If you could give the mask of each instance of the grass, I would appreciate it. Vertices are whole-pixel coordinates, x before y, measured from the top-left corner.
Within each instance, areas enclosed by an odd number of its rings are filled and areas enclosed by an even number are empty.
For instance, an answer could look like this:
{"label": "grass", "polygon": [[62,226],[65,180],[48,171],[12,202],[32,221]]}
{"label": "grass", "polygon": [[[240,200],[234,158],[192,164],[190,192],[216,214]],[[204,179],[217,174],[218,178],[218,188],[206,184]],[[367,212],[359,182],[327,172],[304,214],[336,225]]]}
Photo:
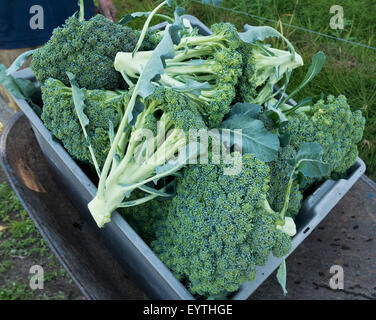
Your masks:
{"label": "grass", "polygon": [[[329,11],[331,6],[340,3],[323,0],[310,1],[306,0],[224,0],[221,6],[270,19],[278,22],[266,22],[261,19],[201,4],[194,1],[183,0],[176,2],[181,6],[187,8],[188,13],[194,15],[207,25],[223,21],[233,22],[241,30],[245,23],[253,25],[269,25],[278,29],[292,41],[297,50],[302,56],[305,62],[305,66],[297,70],[290,85],[290,89],[302,80],[308,68],[312,55],[320,50],[324,51],[327,57],[327,61],[322,71],[300,94],[297,99],[310,95],[315,100],[319,99],[322,94],[345,94],[353,110],[362,110],[367,122],[363,141],[359,145],[360,157],[367,163],[367,175],[376,181],[376,51],[319,35],[310,33],[286,26],[280,23],[286,23],[370,46],[376,47],[375,29],[374,18],[376,14],[376,2],[372,0],[347,0],[340,2],[344,10],[344,30],[332,30],[329,25],[332,15]],[[149,0],[113,0],[117,8],[119,19],[123,14],[139,11],[151,11],[159,1]],[[141,28],[144,20],[140,19],[133,22],[131,26]],[[171,13],[167,7],[161,12]],[[272,43],[278,46],[280,43]]]}
{"label": "grass", "polygon": [[[73,291],[77,297],[79,291],[73,284],[72,280],[64,269],[60,268],[60,264],[50,250],[26,212],[23,208],[16,195],[7,183],[0,183],[0,201],[1,205],[0,210],[0,300],[61,299],[68,299]],[[32,275],[29,272],[31,265],[41,265],[44,270],[44,290],[32,290],[29,286],[29,282]]]}

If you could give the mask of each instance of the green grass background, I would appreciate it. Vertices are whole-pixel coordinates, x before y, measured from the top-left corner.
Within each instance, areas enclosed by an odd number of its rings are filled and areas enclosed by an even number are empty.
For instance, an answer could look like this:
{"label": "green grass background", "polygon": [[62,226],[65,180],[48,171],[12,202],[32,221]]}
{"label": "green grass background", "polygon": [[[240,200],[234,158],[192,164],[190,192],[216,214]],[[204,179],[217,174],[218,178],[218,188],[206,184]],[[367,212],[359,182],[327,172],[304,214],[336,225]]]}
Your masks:
{"label": "green grass background", "polygon": [[[319,99],[322,93],[335,95],[342,94],[346,95],[353,110],[361,109],[367,121],[363,142],[359,144],[360,155],[367,165],[367,174],[376,181],[376,51],[370,49],[299,30],[281,24],[281,22],[303,27],[314,31],[376,47],[375,29],[376,1],[372,0],[349,0],[337,1],[317,0],[313,1],[301,0],[224,0],[220,6],[274,20],[278,22],[268,22],[246,15],[204,5],[195,1],[182,0],[174,2],[187,9],[187,13],[194,15],[209,26],[214,23],[224,21],[232,22],[241,30],[245,23],[253,25],[269,25],[278,29],[293,42],[296,49],[302,56],[306,65],[296,71],[290,89],[300,82],[304,76],[314,53],[320,50],[326,54],[327,60],[322,72],[295,98],[299,99],[306,96],[310,96],[315,99]],[[118,13],[118,18],[127,13],[139,11],[150,11],[161,1],[149,0],[114,0]],[[345,26],[343,30],[331,30],[329,23],[332,16],[329,11],[331,6],[337,4],[343,6]],[[144,21],[140,19],[131,23],[133,27],[142,27]],[[171,14],[171,9],[165,8],[162,12]],[[279,47],[281,43],[273,43]]]}

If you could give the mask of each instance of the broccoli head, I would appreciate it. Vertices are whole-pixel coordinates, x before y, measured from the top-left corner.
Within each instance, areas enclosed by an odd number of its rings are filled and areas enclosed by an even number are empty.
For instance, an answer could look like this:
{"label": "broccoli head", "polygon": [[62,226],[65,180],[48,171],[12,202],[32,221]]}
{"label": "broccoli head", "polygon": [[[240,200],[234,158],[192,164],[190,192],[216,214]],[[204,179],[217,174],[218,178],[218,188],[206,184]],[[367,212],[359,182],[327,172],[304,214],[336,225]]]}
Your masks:
{"label": "broccoli head", "polygon": [[189,289],[192,293],[207,297],[236,291],[243,282],[254,279],[256,272],[256,266],[265,264],[271,252],[275,253],[280,257],[288,253],[291,245],[291,237],[276,228],[280,215],[272,211],[266,203],[266,195],[270,178],[268,166],[250,154],[243,155],[234,154],[236,161],[241,161],[242,169],[239,175],[223,175],[226,163],[192,165],[185,168],[177,186],[177,195],[172,199],[167,216],[156,223],[156,240],[152,242],[152,248],[172,271],[178,279],[187,281]]}
{"label": "broccoli head", "polygon": [[358,154],[357,143],[359,143],[363,135],[365,120],[360,110],[352,112],[345,96],[343,95],[336,97],[329,95],[326,100],[322,99],[312,106],[299,108],[297,110],[285,111],[289,119],[286,125],[281,128],[281,132],[290,135],[290,143],[297,151],[304,142],[317,142],[324,148],[323,161],[330,165],[331,174],[333,178],[346,172],[356,161]]}
{"label": "broccoli head", "polygon": [[[213,35],[203,36],[192,34],[181,38],[180,44],[175,46],[175,56],[171,59],[166,59],[164,72],[157,81],[161,85],[180,92],[195,103],[205,121],[206,125],[211,128],[216,127],[221,123],[225,114],[229,112],[231,104],[235,97],[236,92],[235,87],[242,71],[242,56],[236,50],[241,41],[234,25],[227,23],[212,25]],[[154,51],[139,51],[132,58],[132,53],[126,52],[119,52],[116,56],[114,64],[116,70],[133,79],[138,79]]]}
{"label": "broccoli head", "polygon": [[34,53],[31,65],[35,75],[41,85],[50,77],[62,81],[65,85],[69,85],[69,80],[66,73],[67,71],[75,74],[79,86],[88,89],[105,89],[110,90],[120,88],[123,82],[121,75],[114,69],[113,64],[115,56],[118,51],[122,51],[131,52],[135,47],[137,40],[136,34],[129,28],[113,23],[102,15],[97,15],[89,20],[80,21],[76,16],[69,17],[63,26],[55,29],[49,41]]}
{"label": "broccoli head", "polygon": [[242,75],[239,80],[237,88],[237,100],[243,102],[253,103],[261,105],[273,97],[273,86],[275,85],[283,78],[284,74],[289,73],[294,69],[303,65],[303,61],[300,55],[294,52],[294,57],[290,52],[269,47],[261,42],[256,43],[242,43],[238,50],[241,53],[243,61],[242,71]]}
{"label": "broccoli head", "polygon": [[[45,125],[56,138],[60,140],[72,158],[91,165],[92,161],[89,150],[86,146],[87,142],[81,128],[75,109],[72,97],[72,89],[64,85],[61,81],[50,78],[44,82],[42,88],[43,110],[41,118]],[[86,106],[84,111],[89,120],[88,131],[88,137],[93,148],[96,157],[100,166],[102,166],[105,160],[110,147],[109,130],[109,122],[110,120],[115,128],[119,123],[121,116],[124,97],[125,93],[100,90],[86,90]]]}
{"label": "broccoli head", "polygon": [[[141,237],[149,245],[155,238],[155,226],[157,222],[167,215],[169,203],[170,205],[171,200],[169,199],[156,198],[152,200],[139,205],[126,208],[119,208],[119,212],[124,218]],[[135,190],[130,196],[129,200],[133,200],[144,197],[145,193],[139,190]]]}

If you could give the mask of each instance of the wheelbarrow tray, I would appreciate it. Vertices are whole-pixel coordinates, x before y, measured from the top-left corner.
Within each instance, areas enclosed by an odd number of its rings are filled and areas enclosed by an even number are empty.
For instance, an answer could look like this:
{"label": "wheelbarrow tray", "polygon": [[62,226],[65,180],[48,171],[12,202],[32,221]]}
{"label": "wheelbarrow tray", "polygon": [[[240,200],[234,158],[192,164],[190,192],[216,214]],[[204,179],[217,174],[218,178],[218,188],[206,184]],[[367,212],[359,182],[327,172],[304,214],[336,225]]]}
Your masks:
{"label": "wheelbarrow tray", "polygon": [[[108,248],[115,256],[128,273],[134,279],[149,298],[156,299],[194,299],[187,289],[176,279],[172,273],[159,259],[151,249],[132,228],[116,210],[112,215],[112,221],[99,231]],[[53,169],[63,187],[62,191],[67,194],[86,219],[92,219],[86,204],[95,196],[97,190],[95,186],[60,144],[52,139],[51,134],[25,100],[16,99],[19,106],[29,120],[39,144],[47,160]],[[315,192],[305,200],[296,222],[297,232],[292,241],[291,253],[312,231],[349,190],[365,171],[365,164],[359,157],[355,164],[348,172],[347,178],[336,181],[328,180],[321,184]],[[266,265],[258,268],[256,277],[254,281],[244,283],[238,291],[233,295],[231,299],[247,299],[268,276],[279,266],[281,259],[276,258],[271,255]],[[198,28],[200,33],[207,34],[211,31],[196,18],[191,16],[184,16],[190,20],[192,25]],[[24,78],[33,79],[33,75],[30,69],[16,72],[14,76]],[[163,23],[155,28],[163,28]]]}

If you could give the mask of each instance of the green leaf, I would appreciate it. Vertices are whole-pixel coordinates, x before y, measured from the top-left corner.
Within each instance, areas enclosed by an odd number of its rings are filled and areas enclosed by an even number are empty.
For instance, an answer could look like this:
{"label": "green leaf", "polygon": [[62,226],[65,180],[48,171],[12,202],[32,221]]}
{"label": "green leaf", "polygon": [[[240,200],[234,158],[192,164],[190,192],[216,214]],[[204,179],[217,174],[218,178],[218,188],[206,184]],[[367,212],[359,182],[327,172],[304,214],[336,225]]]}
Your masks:
{"label": "green leaf", "polygon": [[[266,162],[276,160],[280,146],[280,144],[278,136],[266,130],[262,121],[253,118],[247,115],[233,115],[221,124],[221,128],[230,130],[233,135],[221,135],[223,142],[227,143],[229,147],[233,146],[235,139],[242,139],[242,153],[252,153],[260,160]],[[233,131],[237,129],[241,131],[240,138],[238,131]],[[228,140],[228,136],[234,136]]]}
{"label": "green leaf", "polygon": [[288,134],[280,134],[279,137],[281,147],[285,147],[289,145],[291,140],[291,136]]}
{"label": "green leaf", "polygon": [[66,72],[71,84],[73,101],[74,103],[76,113],[78,118],[81,125],[82,130],[86,139],[88,148],[90,152],[96,171],[99,177],[101,176],[100,169],[92,147],[85,127],[89,124],[89,120],[84,112],[85,104],[85,91],[79,88],[76,82],[75,77],[72,73]]}
{"label": "green leaf", "polygon": [[36,87],[33,82],[27,79],[19,78],[17,78],[13,80],[15,80],[18,86],[24,97],[29,98],[31,98],[37,90]]}
{"label": "green leaf", "polygon": [[6,74],[9,75],[19,70],[26,61],[32,54],[38,50],[39,49],[34,49],[25,52],[18,56],[7,70]]}
{"label": "green leaf", "polygon": [[315,160],[305,159],[299,164],[298,169],[298,171],[302,173],[304,176],[314,178],[327,177],[330,173],[330,165],[322,162],[323,161]]}
{"label": "green leaf", "polygon": [[286,271],[286,265],[285,258],[283,258],[276,275],[279,284],[280,284],[283,291],[284,296],[285,295],[288,293],[286,289],[286,280],[287,276]]}
{"label": "green leaf", "polygon": [[85,98],[85,94],[84,90],[79,88],[76,83],[75,81],[75,77],[72,73],[68,72],[67,73],[68,77],[70,81],[72,88],[72,95],[75,107],[76,112],[82,127],[84,128],[89,124],[89,120],[85,113],[84,114],[85,102],[84,104]]}
{"label": "green leaf", "polygon": [[296,171],[301,172],[304,176],[314,178],[327,177],[330,173],[330,165],[322,161],[323,150],[320,144],[314,142],[312,143],[306,143],[302,145],[298,152],[296,156]]}
{"label": "green leaf", "polygon": [[22,93],[18,85],[16,80],[10,75],[7,75],[6,72],[6,67],[2,64],[0,64],[0,83],[12,94],[17,98],[22,99],[24,99],[25,98]]}
{"label": "green leaf", "polygon": [[0,64],[0,83],[12,94],[19,99],[24,99],[31,103],[30,97],[36,92],[36,88],[33,82],[27,79],[21,79],[15,78],[11,75],[7,75],[7,70],[4,65]]}
{"label": "green leaf", "polygon": [[232,106],[229,113],[228,112],[228,117],[235,115],[247,115],[253,118],[256,118],[262,109],[261,105],[247,103],[245,102],[241,103],[239,102]]}
{"label": "green leaf", "polygon": [[141,75],[138,81],[139,85],[137,93],[143,98],[145,98],[149,95],[153,93],[154,89],[152,82],[155,78],[164,73],[164,60],[173,58],[175,53],[174,48],[174,44],[171,35],[178,31],[174,28],[170,27],[160,42],[157,46],[150,58],[146,64],[144,70]]}
{"label": "green leaf", "polygon": [[[321,71],[326,59],[326,57],[324,53],[320,51],[320,52],[316,53],[312,58],[312,62],[309,68],[305,77],[299,86],[283,100],[283,103],[287,101],[297,94],[300,90],[304,88],[310,81],[314,79],[317,74]],[[294,112],[296,108],[293,108],[286,113],[288,114]]]}
{"label": "green leaf", "polygon": [[294,48],[287,38],[286,38],[279,32],[275,29],[271,27],[267,26],[252,26],[247,24],[244,26],[245,32],[241,33],[239,33],[239,38],[240,36],[241,40],[247,43],[254,43],[257,41],[263,41],[268,38],[273,37],[282,38],[286,43],[290,52],[294,57],[295,53],[295,52]]}
{"label": "green leaf", "polygon": [[136,122],[138,115],[144,111],[145,107],[145,105],[141,102],[139,98],[137,98],[135,102],[134,108],[133,108],[131,116],[132,120],[128,123],[131,125],[134,125]]}
{"label": "green leaf", "polygon": [[281,124],[287,122],[288,120],[286,116],[280,109],[270,106],[268,106],[266,111],[265,114],[269,117],[277,124]]}
{"label": "green leaf", "polygon": [[308,159],[321,160],[323,153],[323,149],[321,145],[315,142],[308,142],[303,144],[302,144],[296,156],[296,160],[297,162],[300,160],[304,159]]}
{"label": "green leaf", "polygon": [[[124,15],[117,23],[124,26],[127,25],[135,19],[138,18],[142,17],[146,17],[146,18],[152,13],[150,12],[134,12],[136,13],[128,14]],[[156,17],[159,17],[165,19],[170,22],[171,22],[175,21],[170,17],[162,14],[155,14]]]}
{"label": "green leaf", "polygon": [[290,236],[291,237],[295,236],[296,234],[296,226],[294,220],[290,217],[285,217],[284,220],[284,224],[282,225],[277,225],[277,229]]}

